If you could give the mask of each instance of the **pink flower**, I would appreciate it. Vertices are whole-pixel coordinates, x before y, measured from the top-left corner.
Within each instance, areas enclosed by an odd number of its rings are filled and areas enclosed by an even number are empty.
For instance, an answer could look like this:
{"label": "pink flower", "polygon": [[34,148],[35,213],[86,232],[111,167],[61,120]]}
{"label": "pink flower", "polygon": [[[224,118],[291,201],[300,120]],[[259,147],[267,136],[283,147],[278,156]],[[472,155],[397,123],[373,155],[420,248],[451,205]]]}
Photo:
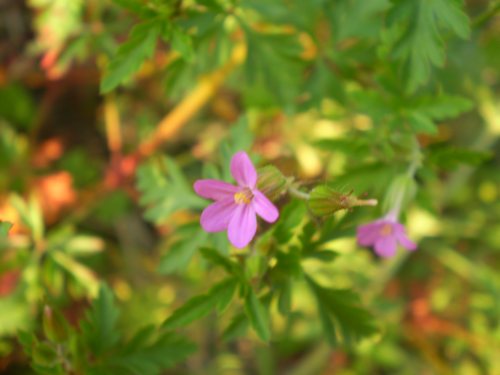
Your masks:
{"label": "pink flower", "polygon": [[229,240],[236,248],[243,248],[252,240],[256,232],[257,226],[256,214],[268,222],[275,222],[279,215],[278,210],[266,196],[256,188],[257,178],[257,173],[247,154],[241,151],[232,156],[230,168],[232,176],[237,182],[237,186],[222,181],[211,179],[199,180],[195,182],[194,189],[199,196],[216,201],[202,211],[200,222],[204,230],[208,232],[217,232],[227,230]]}
{"label": "pink flower", "polygon": [[396,254],[397,243],[408,250],[414,250],[418,247],[407,237],[404,226],[398,222],[393,214],[387,214],[389,215],[375,221],[358,227],[357,232],[357,239],[359,244],[363,246],[373,246],[376,253],[382,257],[390,257]]}

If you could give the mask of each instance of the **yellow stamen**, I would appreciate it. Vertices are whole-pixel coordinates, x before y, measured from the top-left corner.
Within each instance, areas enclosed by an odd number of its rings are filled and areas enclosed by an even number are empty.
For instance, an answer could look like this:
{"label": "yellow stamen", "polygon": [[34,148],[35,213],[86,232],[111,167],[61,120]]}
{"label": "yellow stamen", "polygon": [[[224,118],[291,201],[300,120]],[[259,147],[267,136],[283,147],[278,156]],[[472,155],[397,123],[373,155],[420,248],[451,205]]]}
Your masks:
{"label": "yellow stamen", "polygon": [[253,196],[250,190],[249,189],[245,189],[243,190],[238,192],[234,194],[234,201],[238,204],[248,204],[250,203]]}
{"label": "yellow stamen", "polygon": [[392,225],[390,224],[385,224],[380,231],[380,234],[383,236],[387,236],[392,234],[393,230]]}

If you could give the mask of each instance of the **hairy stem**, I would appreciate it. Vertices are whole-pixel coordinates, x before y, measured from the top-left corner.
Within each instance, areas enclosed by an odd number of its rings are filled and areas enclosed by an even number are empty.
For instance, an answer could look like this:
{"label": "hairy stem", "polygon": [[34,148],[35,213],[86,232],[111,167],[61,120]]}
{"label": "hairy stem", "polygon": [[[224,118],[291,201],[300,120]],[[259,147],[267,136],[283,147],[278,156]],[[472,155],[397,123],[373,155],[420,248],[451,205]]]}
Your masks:
{"label": "hairy stem", "polygon": [[304,200],[309,200],[310,198],[310,194],[303,192],[291,186],[288,189],[288,191],[290,195],[295,197],[296,198]]}

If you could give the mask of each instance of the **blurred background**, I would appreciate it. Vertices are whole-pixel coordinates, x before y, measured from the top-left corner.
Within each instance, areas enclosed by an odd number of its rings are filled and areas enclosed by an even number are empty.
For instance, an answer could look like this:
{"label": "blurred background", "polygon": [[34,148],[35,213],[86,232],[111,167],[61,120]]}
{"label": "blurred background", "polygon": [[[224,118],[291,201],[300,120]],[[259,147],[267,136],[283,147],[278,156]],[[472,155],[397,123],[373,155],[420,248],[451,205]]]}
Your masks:
{"label": "blurred background", "polygon": [[[435,0],[421,3],[410,0],[265,1],[257,0],[0,0],[0,217],[2,238],[0,242],[0,372],[7,374],[340,374],[500,374],[500,143],[500,2],[481,0]],[[292,312],[281,314],[270,303],[271,341],[266,344],[237,320],[241,306],[231,306],[221,317],[211,314],[180,331],[199,347],[175,366],[129,367],[118,370],[78,370],[79,336],[100,340],[81,322],[109,327],[109,333],[121,332],[109,356],[140,346],[136,333],[147,325],[158,326],[188,299],[206,291],[224,272],[208,264],[197,252],[199,246],[214,246],[224,254],[235,255],[224,234],[207,236],[198,226],[199,212],[209,203],[192,192],[192,181],[205,176],[229,178],[227,166],[233,152],[243,149],[252,153],[258,166],[273,163],[285,176],[293,176],[305,189],[330,180],[342,189],[384,201],[390,182],[409,165],[409,142],[416,139],[423,162],[416,174],[414,196],[403,215],[410,238],[418,243],[418,251],[383,261],[355,243],[355,227],[383,215],[383,207],[345,212],[320,224],[324,246],[335,251],[335,261],[305,261],[303,267],[325,285],[355,289],[378,323],[378,333],[352,346],[328,346],[313,300],[303,281],[293,282]],[[292,217],[290,226],[300,232],[300,210],[283,197],[276,204]],[[266,260],[271,248],[265,226],[251,256]],[[59,331],[50,324],[65,326],[65,338],[57,341]],[[162,361],[144,356],[143,362]],[[105,282],[109,292],[98,292]],[[99,295],[100,306],[90,303]],[[151,338],[152,346],[164,339]]]}

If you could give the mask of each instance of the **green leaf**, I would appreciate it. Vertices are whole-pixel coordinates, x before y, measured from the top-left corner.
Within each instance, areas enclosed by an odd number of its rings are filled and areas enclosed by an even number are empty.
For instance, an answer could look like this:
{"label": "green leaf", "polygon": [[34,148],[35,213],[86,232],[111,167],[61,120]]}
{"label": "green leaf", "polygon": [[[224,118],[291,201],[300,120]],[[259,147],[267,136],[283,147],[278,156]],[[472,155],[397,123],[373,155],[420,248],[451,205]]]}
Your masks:
{"label": "green leaf", "polygon": [[369,38],[376,38],[383,26],[383,21],[382,14],[387,10],[390,5],[389,0],[371,0],[368,2],[364,0],[342,0],[335,2],[325,2],[331,21],[334,25],[336,32],[335,39],[340,41],[349,38],[358,38],[361,40]]}
{"label": "green leaf", "polygon": [[362,159],[361,158],[370,154],[371,148],[369,141],[367,139],[361,138],[348,139],[344,138],[332,138],[330,139],[320,139],[313,142],[313,146],[326,151],[343,153],[349,155],[354,155],[358,158]]}
{"label": "green leaf", "polygon": [[200,249],[200,252],[204,258],[210,262],[223,268],[230,274],[242,274],[241,267],[236,263],[232,261],[227,257],[222,254],[216,250],[211,248],[204,247]]}
{"label": "green leaf", "polygon": [[280,313],[284,316],[288,316],[291,311],[292,299],[292,283],[290,279],[289,279],[283,283],[279,289],[278,302],[278,309]]}
{"label": "green leaf", "polygon": [[85,318],[80,324],[84,341],[95,355],[101,355],[107,350],[113,347],[120,340],[120,335],[117,329],[119,311],[114,303],[113,291],[106,285],[102,285],[99,291],[98,298],[94,300],[92,306],[85,314]]}
{"label": "green leaf", "polygon": [[245,311],[252,327],[258,335],[263,341],[269,341],[271,334],[270,330],[270,326],[268,314],[266,310],[261,302],[256,295],[252,288],[249,288],[245,297]]}
{"label": "green leaf", "polygon": [[304,258],[310,258],[317,259],[323,262],[330,262],[337,258],[339,254],[337,252],[329,250],[321,250],[319,251],[307,252],[304,254]]}
{"label": "green leaf", "polygon": [[132,339],[132,345],[125,347],[120,354],[115,355],[106,361],[106,366],[109,368],[108,373],[133,374],[147,374],[156,375],[179,362],[184,360],[195,351],[196,347],[191,343],[182,337],[172,334],[163,334],[151,344],[145,345],[135,338]]}
{"label": "green leaf", "polygon": [[9,222],[4,221],[0,221],[0,238],[3,237],[7,237],[9,230],[12,228],[13,224]]}
{"label": "green leaf", "polygon": [[246,314],[240,313],[233,317],[230,323],[226,328],[223,333],[222,338],[225,341],[229,341],[242,336],[246,333],[249,325],[249,322]]}
{"label": "green leaf", "polygon": [[172,48],[180,54],[182,58],[189,62],[193,60],[194,56],[194,51],[193,49],[191,37],[181,29],[175,26],[172,31]]}
{"label": "green leaf", "polygon": [[331,317],[328,310],[322,305],[318,303],[318,312],[324,334],[330,346],[334,347],[334,346],[338,345],[338,341],[336,335],[336,331]]}
{"label": "green leaf", "polygon": [[461,164],[465,164],[473,166],[478,166],[490,158],[491,158],[491,154],[484,152],[449,146],[442,146],[435,149],[432,148],[427,160],[440,168],[448,170],[452,170]]}
{"label": "green leaf", "polygon": [[441,120],[455,117],[464,112],[469,111],[473,107],[473,103],[469,100],[463,97],[446,95],[440,95],[436,97],[425,98],[416,106],[419,112],[435,120]]}
{"label": "green leaf", "polygon": [[236,290],[239,284],[237,278],[230,278],[213,287],[210,293],[216,296],[216,306],[219,313],[223,313],[227,308],[232,300]]}
{"label": "green leaf", "polygon": [[83,264],[74,259],[70,256],[61,251],[50,251],[50,256],[55,262],[66,270],[71,276],[75,278],[81,286],[85,288],[91,295],[95,295],[97,291],[99,283],[97,278],[93,271],[89,268]]}
{"label": "green leaf", "polygon": [[419,112],[414,112],[409,115],[408,121],[411,127],[416,133],[435,134],[437,133],[437,127],[431,119],[425,115]]}
{"label": "green leaf", "polygon": [[200,246],[204,244],[208,237],[208,233],[204,232],[200,227],[198,222],[191,224],[187,224],[179,229],[180,234],[182,237],[168,248],[169,249],[165,256],[163,256],[158,267],[158,271],[163,274],[170,274],[177,271],[185,269]]}
{"label": "green leaf", "polygon": [[10,84],[5,86],[0,87],[0,119],[6,119],[7,121],[25,129],[30,127],[33,122],[33,118],[35,114],[35,104],[28,90],[20,85],[14,84]]}
{"label": "green leaf", "polygon": [[104,250],[105,245],[104,241],[100,238],[94,236],[82,235],[73,235],[65,245],[65,251],[69,254],[76,256],[86,256],[101,252]]}
{"label": "green leaf", "polygon": [[174,213],[180,210],[193,209],[200,209],[206,207],[208,202],[196,195],[191,185],[186,179],[182,171],[174,160],[167,158],[159,158],[145,164],[138,168],[137,175],[137,188],[141,193],[140,204],[148,207],[145,215],[146,219],[156,222],[160,222],[168,218]]}
{"label": "green leaf", "polygon": [[293,237],[295,233],[295,229],[300,225],[306,213],[307,209],[304,203],[298,200],[294,200],[285,206],[280,214],[280,217],[277,223],[274,227],[274,237],[279,244],[289,243]]}
{"label": "green leaf", "polygon": [[196,296],[192,298],[182,306],[176,310],[174,312],[163,324],[163,327],[167,329],[172,329],[184,326],[207,315],[216,308],[220,311],[223,311],[227,306],[231,300],[236,289],[237,283],[236,279],[230,278],[215,285],[207,294]]}
{"label": "green leaf", "polygon": [[111,60],[101,83],[100,88],[101,93],[107,93],[115,88],[124,81],[132,76],[140,67],[147,58],[151,57],[155,49],[156,43],[162,27],[161,22],[157,20],[151,20],[134,26],[127,41],[121,45],[115,55]]}
{"label": "green leaf", "polygon": [[400,0],[394,1],[394,5],[389,15],[389,24],[395,27],[392,32],[402,29],[404,31],[399,36],[394,47],[394,57],[403,63],[405,79],[407,83],[407,88],[411,92],[427,81],[430,75],[432,66],[443,66],[445,59],[443,36],[445,32],[452,34],[464,39],[468,37],[470,32],[469,19],[462,9],[463,5],[461,1],[451,0],[435,0],[429,1]]}
{"label": "green leaf", "polygon": [[58,355],[55,347],[51,344],[47,342],[42,342],[35,346],[33,350],[33,360],[35,364],[43,366],[52,367],[56,366],[59,361]]}
{"label": "green leaf", "polygon": [[248,82],[252,84],[262,84],[268,92],[272,92],[279,103],[284,104],[291,104],[299,92],[299,86],[301,74],[301,63],[300,56],[302,52],[302,48],[294,34],[264,33],[258,33],[242,23],[245,34],[248,48],[245,69]]}
{"label": "green leaf", "polygon": [[277,264],[276,265],[276,271],[280,272],[288,277],[298,277],[303,274],[302,268],[300,262],[300,253],[299,249],[295,246],[291,246],[288,250],[288,252],[280,251],[276,253]]}
{"label": "green leaf", "polygon": [[21,219],[25,225],[29,227],[32,233],[33,238],[37,241],[43,240],[42,239],[45,231],[43,218],[40,206],[37,200],[34,196],[31,196],[27,202],[17,194],[12,194],[10,197],[10,201],[11,203],[17,211]]}
{"label": "green leaf", "polygon": [[328,289],[319,285],[309,277],[306,277],[307,282],[317,299],[318,309],[328,341],[332,344],[339,342],[349,345],[378,332],[373,317],[368,311],[361,307],[358,295],[353,291],[345,289]]}
{"label": "green leaf", "polygon": [[112,0],[113,2],[119,6],[140,16],[144,17],[149,16],[153,16],[155,13],[147,6],[147,2],[145,2],[141,0]]}

